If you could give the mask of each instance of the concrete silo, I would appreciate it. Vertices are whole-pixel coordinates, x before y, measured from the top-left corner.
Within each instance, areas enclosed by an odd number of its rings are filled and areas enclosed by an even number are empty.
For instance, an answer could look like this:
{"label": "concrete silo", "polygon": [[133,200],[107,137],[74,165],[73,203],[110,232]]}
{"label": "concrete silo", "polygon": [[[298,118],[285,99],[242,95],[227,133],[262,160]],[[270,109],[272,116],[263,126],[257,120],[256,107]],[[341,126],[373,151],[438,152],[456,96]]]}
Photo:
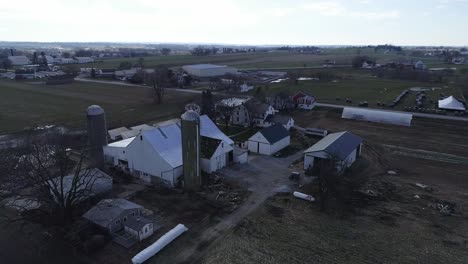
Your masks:
{"label": "concrete silo", "polygon": [[200,169],[200,117],[195,111],[189,110],[182,115],[181,118],[182,144],[183,171],[184,175],[184,188],[188,190],[196,191],[200,188],[202,183]]}
{"label": "concrete silo", "polygon": [[105,112],[101,107],[96,105],[92,105],[87,108],[87,122],[88,144],[88,148],[90,161],[93,166],[100,168],[102,167],[104,163],[103,146],[106,146],[108,144],[107,139],[107,132]]}

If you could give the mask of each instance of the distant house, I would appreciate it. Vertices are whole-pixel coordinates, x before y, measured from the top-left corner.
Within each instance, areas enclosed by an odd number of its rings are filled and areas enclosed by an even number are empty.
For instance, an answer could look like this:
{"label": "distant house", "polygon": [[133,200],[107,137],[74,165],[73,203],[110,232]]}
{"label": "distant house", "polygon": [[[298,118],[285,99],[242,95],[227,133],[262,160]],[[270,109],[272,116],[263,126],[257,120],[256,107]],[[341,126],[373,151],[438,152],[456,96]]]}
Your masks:
{"label": "distant house", "polygon": [[365,61],[362,66],[363,69],[372,69],[376,66],[375,65],[373,62],[369,61]]}
{"label": "distant house", "polygon": [[306,170],[319,167],[321,162],[335,158],[337,163],[338,168],[337,169],[341,171],[342,169],[350,167],[361,155],[362,143],[362,139],[354,134],[345,131],[337,133],[330,134],[315,144],[304,152],[304,170]]}
{"label": "distant house", "polygon": [[120,79],[130,79],[137,73],[138,69],[130,69],[126,70],[116,70],[114,74],[115,78]]}
{"label": "distant house", "polygon": [[74,64],[78,62],[75,59],[71,58],[55,58],[54,61],[57,64]]}
{"label": "distant house", "polygon": [[265,155],[272,155],[290,145],[290,135],[287,129],[283,125],[279,124],[276,124],[269,127],[263,129],[258,132],[248,139],[248,149],[250,152],[257,153]]}
{"label": "distant house", "polygon": [[265,122],[266,118],[270,115],[274,115],[275,114],[275,110],[271,105],[264,103],[251,103],[249,102],[246,106],[250,114],[251,120],[250,120],[253,125],[259,127],[264,127],[269,124],[265,124]]}
{"label": "distant house", "polygon": [[21,66],[31,64],[31,61],[25,56],[8,56],[8,60],[10,61],[13,66]]}
{"label": "distant house", "polygon": [[122,134],[120,133],[131,130],[125,127],[118,127],[120,128],[111,129],[113,130],[108,130],[108,133],[109,137],[112,141],[121,140],[123,139]]}
{"label": "distant house", "polygon": [[124,199],[119,198],[115,199],[108,199],[102,200],[95,206],[85,213],[82,217],[106,230],[112,235],[114,235],[118,232],[125,231],[135,239],[140,241],[152,235],[154,230],[153,221],[143,217],[143,207],[139,205]]}
{"label": "distant house", "polygon": [[421,61],[417,61],[414,65],[414,69],[419,70],[424,70],[426,69],[426,65]]}
{"label": "distant house", "polygon": [[222,119],[227,115],[231,116],[229,122],[233,125],[248,127],[252,125],[251,115],[248,109],[245,104],[251,99],[235,98],[229,98],[220,101],[215,105],[215,109]]}
{"label": "distant house", "polygon": [[272,107],[276,110],[285,110],[294,109],[295,106],[293,102],[292,97],[285,93],[279,93],[275,95],[267,98],[267,102],[272,105]]}
{"label": "distant house", "polygon": [[306,94],[302,92],[300,92],[295,95],[294,95],[292,99],[294,104],[296,105],[296,108],[308,110],[310,110],[314,108],[316,104],[316,101],[314,97]]}
{"label": "distant house", "polygon": [[194,65],[186,65],[181,68],[190,75],[202,78],[205,77],[209,77],[222,76],[228,74],[237,74],[237,69],[224,65],[202,64],[198,64]]}
{"label": "distant house", "polygon": [[254,86],[248,85],[245,83],[241,85],[240,86],[239,88],[241,93],[245,93],[250,91],[254,89]]}
{"label": "distant house", "polygon": [[267,124],[267,126],[276,124],[280,124],[284,126],[287,130],[290,130],[293,126],[294,128],[294,120],[291,116],[287,115],[269,115],[265,120],[265,124]]}
{"label": "distant house", "polygon": [[116,70],[111,68],[109,69],[101,69],[96,72],[96,74],[100,77],[114,77],[115,71]]}
{"label": "distant house", "polygon": [[90,63],[94,62],[94,59],[90,57],[74,57],[74,59],[75,59],[77,63],[81,64]]}

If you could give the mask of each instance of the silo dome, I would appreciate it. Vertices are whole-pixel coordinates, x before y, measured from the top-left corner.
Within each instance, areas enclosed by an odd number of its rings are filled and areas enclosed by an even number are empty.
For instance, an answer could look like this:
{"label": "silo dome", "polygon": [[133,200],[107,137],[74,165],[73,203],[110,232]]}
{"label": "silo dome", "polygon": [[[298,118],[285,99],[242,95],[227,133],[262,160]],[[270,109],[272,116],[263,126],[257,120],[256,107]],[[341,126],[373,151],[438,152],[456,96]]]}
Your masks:
{"label": "silo dome", "polygon": [[199,120],[200,117],[199,114],[192,110],[190,110],[186,111],[183,115],[182,113],[181,119],[187,121],[195,121]]}
{"label": "silo dome", "polygon": [[104,111],[100,106],[96,105],[92,105],[87,108],[87,115],[91,116],[94,115],[99,115],[104,114]]}

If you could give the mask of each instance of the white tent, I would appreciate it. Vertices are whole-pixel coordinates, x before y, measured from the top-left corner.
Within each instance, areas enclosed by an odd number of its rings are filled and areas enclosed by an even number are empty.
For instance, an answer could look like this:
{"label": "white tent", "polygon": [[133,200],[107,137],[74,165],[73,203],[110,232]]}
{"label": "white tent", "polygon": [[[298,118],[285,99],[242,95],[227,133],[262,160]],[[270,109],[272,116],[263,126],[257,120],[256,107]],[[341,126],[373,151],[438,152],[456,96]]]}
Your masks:
{"label": "white tent", "polygon": [[466,109],[463,103],[462,103],[452,96],[449,97],[438,101],[438,107],[441,109],[455,110],[459,110],[463,111],[466,110]]}

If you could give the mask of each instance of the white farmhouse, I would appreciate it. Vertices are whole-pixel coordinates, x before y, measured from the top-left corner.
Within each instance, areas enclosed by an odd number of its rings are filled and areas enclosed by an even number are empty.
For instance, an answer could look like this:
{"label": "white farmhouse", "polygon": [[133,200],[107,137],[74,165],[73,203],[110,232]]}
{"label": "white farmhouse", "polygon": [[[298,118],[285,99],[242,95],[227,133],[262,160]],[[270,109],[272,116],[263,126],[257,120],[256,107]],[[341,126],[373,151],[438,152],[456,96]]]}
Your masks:
{"label": "white farmhouse", "polygon": [[340,171],[351,166],[361,155],[362,143],[362,139],[354,134],[345,131],[345,132],[334,133],[327,136],[308,149],[304,153],[304,170],[316,168],[319,166],[321,161],[325,160],[336,159],[338,168],[336,168]]}
{"label": "white farmhouse", "polygon": [[248,139],[248,149],[250,152],[257,153],[265,155],[272,155],[290,145],[290,135],[287,129],[283,125],[279,124],[276,124],[269,127],[263,129],[258,132]]}
{"label": "white farmhouse", "polygon": [[265,123],[267,127],[268,126],[276,124],[280,124],[284,126],[288,131],[295,125],[294,120],[291,116],[287,115],[270,115],[265,119]]}
{"label": "white farmhouse", "polygon": [[222,76],[226,74],[237,74],[237,69],[224,65],[202,64],[197,64],[195,65],[186,65],[182,67],[183,70],[189,74],[194,76],[204,78],[202,77],[207,77]]}

